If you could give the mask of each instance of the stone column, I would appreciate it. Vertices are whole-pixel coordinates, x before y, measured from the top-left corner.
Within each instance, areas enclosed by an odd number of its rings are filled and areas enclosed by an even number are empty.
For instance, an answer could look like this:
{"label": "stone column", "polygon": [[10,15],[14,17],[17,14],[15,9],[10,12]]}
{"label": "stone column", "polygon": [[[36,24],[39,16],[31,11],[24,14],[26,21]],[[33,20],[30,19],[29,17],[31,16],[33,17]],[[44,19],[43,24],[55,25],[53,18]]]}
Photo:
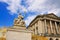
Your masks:
{"label": "stone column", "polygon": [[52,23],[51,19],[50,21],[51,33],[53,33]]}
{"label": "stone column", "polygon": [[57,22],[55,22],[56,32],[57,34],[58,32]]}
{"label": "stone column", "polygon": [[59,23],[59,31],[58,29],[60,35],[60,21]]}
{"label": "stone column", "polygon": [[47,30],[46,19],[44,20],[45,28],[45,33],[47,33]]}
{"label": "stone column", "polygon": [[36,22],[35,25],[35,34],[37,34],[36,29]]}

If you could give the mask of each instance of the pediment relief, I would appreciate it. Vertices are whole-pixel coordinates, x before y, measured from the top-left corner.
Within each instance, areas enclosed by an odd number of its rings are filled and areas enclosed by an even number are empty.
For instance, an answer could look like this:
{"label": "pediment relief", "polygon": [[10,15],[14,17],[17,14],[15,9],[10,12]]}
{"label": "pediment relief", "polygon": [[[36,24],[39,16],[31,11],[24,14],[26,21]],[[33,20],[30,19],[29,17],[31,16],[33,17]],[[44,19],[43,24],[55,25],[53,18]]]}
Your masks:
{"label": "pediment relief", "polygon": [[58,16],[56,16],[56,15],[52,13],[52,14],[45,15],[48,17],[54,18],[58,18]]}

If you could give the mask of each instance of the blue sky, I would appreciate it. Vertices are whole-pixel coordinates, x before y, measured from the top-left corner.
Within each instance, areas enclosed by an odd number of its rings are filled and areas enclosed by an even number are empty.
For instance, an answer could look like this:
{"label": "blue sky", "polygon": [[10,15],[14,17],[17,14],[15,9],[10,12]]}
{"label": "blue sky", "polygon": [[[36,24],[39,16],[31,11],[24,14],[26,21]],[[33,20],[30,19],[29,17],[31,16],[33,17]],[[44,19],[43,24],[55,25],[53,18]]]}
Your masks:
{"label": "blue sky", "polygon": [[17,18],[18,14],[21,13],[24,17],[25,22],[27,26],[28,26],[31,21],[37,16],[35,15],[44,14],[53,13],[57,15],[58,16],[60,16],[60,0],[0,0],[0,27],[5,27],[3,26],[9,27],[13,26],[14,22],[14,19]]}

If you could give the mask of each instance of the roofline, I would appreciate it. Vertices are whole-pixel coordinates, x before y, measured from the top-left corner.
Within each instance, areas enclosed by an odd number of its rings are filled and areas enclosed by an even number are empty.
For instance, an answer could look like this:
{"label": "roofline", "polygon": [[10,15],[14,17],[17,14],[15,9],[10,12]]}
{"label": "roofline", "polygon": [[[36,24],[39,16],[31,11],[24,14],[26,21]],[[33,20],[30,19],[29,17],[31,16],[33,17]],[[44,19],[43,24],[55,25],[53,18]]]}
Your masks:
{"label": "roofline", "polygon": [[54,15],[58,18],[60,19],[60,17],[59,17],[53,13],[49,13],[49,14],[37,15],[30,23],[27,28],[28,28],[35,19],[39,17],[43,17],[47,15],[53,14]]}

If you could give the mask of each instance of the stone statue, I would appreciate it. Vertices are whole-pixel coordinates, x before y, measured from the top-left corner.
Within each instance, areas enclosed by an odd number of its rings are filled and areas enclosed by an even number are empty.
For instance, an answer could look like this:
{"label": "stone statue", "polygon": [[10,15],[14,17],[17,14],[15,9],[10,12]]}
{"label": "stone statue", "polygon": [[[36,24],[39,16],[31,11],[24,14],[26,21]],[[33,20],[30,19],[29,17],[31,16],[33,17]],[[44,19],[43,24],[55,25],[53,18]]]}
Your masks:
{"label": "stone statue", "polygon": [[17,26],[25,27],[25,23],[23,19],[23,16],[21,15],[20,14],[16,20],[15,18],[14,25]]}

